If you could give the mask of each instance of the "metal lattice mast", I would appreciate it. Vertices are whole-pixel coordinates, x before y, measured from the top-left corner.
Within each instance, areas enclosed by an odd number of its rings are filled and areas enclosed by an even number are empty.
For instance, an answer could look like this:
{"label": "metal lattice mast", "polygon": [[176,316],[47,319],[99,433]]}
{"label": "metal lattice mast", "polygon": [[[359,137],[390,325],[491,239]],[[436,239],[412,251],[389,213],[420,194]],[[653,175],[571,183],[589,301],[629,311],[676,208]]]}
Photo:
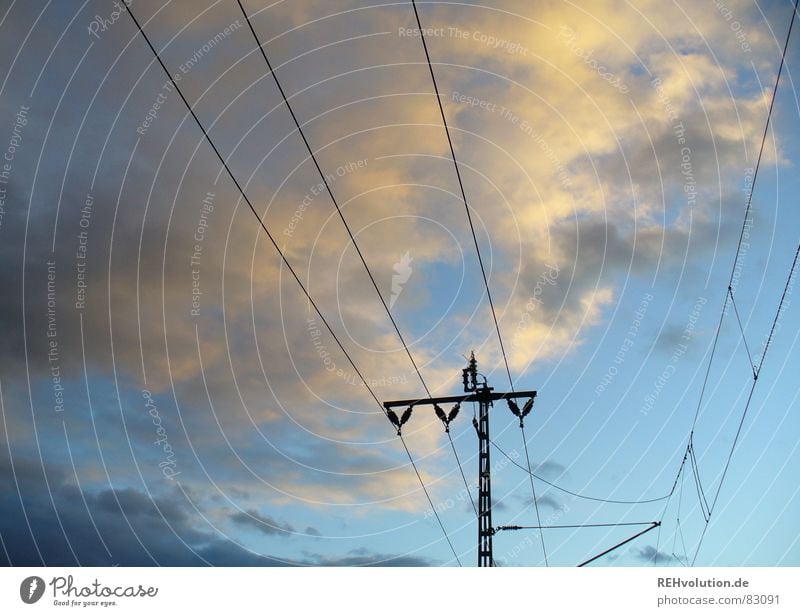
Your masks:
{"label": "metal lattice mast", "polygon": [[[489,399],[479,401],[479,416],[476,422],[476,428],[478,432],[479,446],[479,472],[478,521],[478,566],[493,566],[492,538],[494,533],[492,524],[491,477],[489,427],[489,408],[492,404]],[[486,388],[487,392],[491,388]]]}
{"label": "metal lattice mast", "polygon": [[[483,383],[478,382],[477,362],[473,353],[469,360],[468,366],[462,370],[465,395],[391,401],[383,403],[388,416],[400,434],[403,425],[408,421],[415,406],[432,405],[437,415],[449,432],[449,423],[456,417],[463,402],[477,402],[479,406],[478,416],[472,420],[478,436],[479,446],[478,491],[478,567],[494,566],[492,540],[495,530],[492,525],[492,517],[490,447],[489,410],[495,400],[508,400],[512,405],[514,399],[529,398],[531,405],[537,391],[524,391],[504,393],[495,393],[483,378]],[[455,404],[449,413],[445,413],[439,404]],[[400,407],[408,407],[400,418],[393,409]]]}

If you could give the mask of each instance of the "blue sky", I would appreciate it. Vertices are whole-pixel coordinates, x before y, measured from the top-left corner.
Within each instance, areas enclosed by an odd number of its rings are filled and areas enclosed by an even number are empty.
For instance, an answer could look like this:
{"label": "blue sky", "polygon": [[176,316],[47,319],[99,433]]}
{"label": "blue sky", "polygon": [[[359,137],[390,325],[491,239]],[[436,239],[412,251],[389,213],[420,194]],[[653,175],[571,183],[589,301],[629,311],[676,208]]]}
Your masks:
{"label": "blue sky", "polygon": [[[2,559],[7,564],[454,565],[452,553],[394,431],[300,291],[128,17],[106,2],[4,2],[0,9],[0,147],[11,156],[0,224],[3,430],[0,434]],[[516,387],[539,391],[526,431],[534,473],[570,491],[605,499],[639,502],[669,494],[683,459],[719,320],[792,6],[786,2],[660,3],[509,2],[419,5],[427,38]],[[364,256],[408,344],[433,395],[457,394],[465,355],[475,349],[482,371],[498,391],[509,385],[428,70],[409,2],[310,2],[244,3]],[[234,2],[135,2],[132,8],[261,217],[380,400],[419,396],[422,388]],[[797,412],[797,313],[793,279],[696,565],[798,565]],[[756,183],[733,291],[748,348],[758,364],[797,248],[796,135],[800,111],[793,79],[798,47],[792,38]],[[577,498],[535,479],[542,524],[569,525],[662,520],[662,526],[594,565],[680,564],[693,557],[705,525],[691,468],[686,466],[669,501],[618,505]],[[734,312],[724,317],[693,439],[701,483],[708,497],[716,493],[752,381],[752,370]],[[476,521],[449,443],[432,410],[418,407],[403,434],[457,554],[465,565],[475,564]],[[494,524],[536,525],[528,475],[493,449]],[[623,528],[547,529],[544,538],[550,565],[572,566],[633,533]],[[495,559],[507,566],[544,565],[539,535],[529,530],[495,536]],[[473,495],[478,457],[470,407],[452,425],[452,437]],[[523,437],[509,410],[499,404],[491,410],[494,441],[524,467]],[[76,256],[84,236],[87,257]]]}

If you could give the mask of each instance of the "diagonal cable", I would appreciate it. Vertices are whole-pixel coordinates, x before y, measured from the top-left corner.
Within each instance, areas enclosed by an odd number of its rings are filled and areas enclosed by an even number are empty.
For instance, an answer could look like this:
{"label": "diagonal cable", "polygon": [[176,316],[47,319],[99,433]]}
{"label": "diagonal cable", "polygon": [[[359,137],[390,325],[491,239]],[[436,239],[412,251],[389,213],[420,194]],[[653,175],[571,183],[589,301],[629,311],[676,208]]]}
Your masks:
{"label": "diagonal cable", "polygon": [[728,291],[734,311],[739,327],[742,339],[747,353],[754,379],[757,379],[757,373],[755,364],[753,361],[752,355],[749,348],[743,326],[731,287],[728,287]]}
{"label": "diagonal cable", "polygon": [[698,499],[705,522],[707,522],[710,515],[710,511],[700,480],[696,459],[694,455],[693,448],[690,447],[690,460],[696,492],[697,492]]}
{"label": "diagonal cable", "polygon": [[[276,242],[274,238],[236,178],[225,159],[216,146],[166,66],[129,6],[127,11],[140,33],[177,92],[228,175],[279,255],[283,263],[288,269],[332,337],[383,413],[388,417],[388,413],[381,403],[350,355],[334,332],[296,272]],[[405,451],[447,542],[457,562],[461,567],[461,562],[455,549],[434,506],[430,495],[425,485],[402,435],[399,436]]]}
{"label": "diagonal cable", "polygon": [[462,465],[453,441],[449,429],[446,432],[448,438],[454,455],[466,490],[476,516],[478,516],[478,511],[475,502],[464,473]]}
{"label": "diagonal cable", "polygon": [[655,498],[642,500],[621,500],[607,499],[589,496],[569,490],[550,481],[541,476],[534,473],[518,463],[504,450],[493,440],[490,440],[491,445],[495,447],[506,459],[518,468],[523,471],[542,482],[562,492],[578,498],[597,502],[613,504],[644,504],[662,501],[668,499],[672,492],[663,496]]}
{"label": "diagonal cable", "polygon": [[[260,40],[251,21],[250,16],[240,0],[236,1],[246,21],[260,52],[290,114],[300,136],[319,175],[355,250],[390,321],[428,397],[433,397],[410,350],[389,307],[380,291],[373,274],[356,240],[325,175],[294,111]],[[466,489],[477,515],[477,509],[451,437],[450,442]]]}
{"label": "diagonal cable", "polygon": [[532,493],[533,503],[535,508],[537,523],[540,529],[540,539],[546,567],[549,567],[547,552],[544,539],[544,534],[541,528],[541,522],[540,513],[533,480],[533,475],[528,450],[524,427],[520,419],[520,425],[529,475],[530,484]]}
{"label": "diagonal cable", "polygon": [[[713,500],[709,512],[709,519],[707,519],[692,561],[693,566],[699,553],[709,525],[711,513],[716,509],[717,502],[731,463],[732,457],[738,442],[753,396],[758,380],[754,379],[750,388],[749,394],[738,425],[736,434],[732,444]],[[785,286],[776,311],[765,350],[758,367],[757,374],[760,373],[770,341],[775,331],[779,319],[782,313],[785,300],[789,287],[794,276],[794,273],[800,253],[800,244],[798,244],[789,272]]]}
{"label": "diagonal cable", "polygon": [[514,391],[513,381],[491,293],[475,229],[465,191],[450,132],[430,57],[423,28],[420,19],[415,0],[412,0],[412,4],[432,82],[451,154],[460,190],[477,255],[491,311],[511,390]]}
{"label": "diagonal cable", "polygon": [[325,175],[295,113],[290,104],[287,96],[272,66],[247,12],[242,4],[241,0],[236,0],[241,11],[255,40],[257,46],[279,91],[303,142],[306,147],[340,219],[343,224],[360,260],[364,267],[379,299],[418,376],[420,381],[429,397],[432,395],[422,376],[420,371],[378,286],[371,270],[356,240]]}
{"label": "diagonal cable", "polygon": [[[726,312],[728,299],[733,297],[731,291],[747,225],[748,219],[752,206],[752,200],[769,129],[779,86],[785,64],[786,54],[790,40],[800,0],[795,0],[792,9],[792,13],[784,44],[768,110],[752,181],[749,188],[745,211],[724,299],[701,391],[689,434],[689,442],[691,442],[702,404],[719,338],[723,319]],[[742,418],[742,423],[747,412],[763,361],[771,339],[771,333],[758,367],[754,372],[754,378]],[[709,522],[707,519],[691,563],[693,567],[705,536]],[[729,455],[723,476],[727,471],[730,461]],[[797,252],[794,259],[796,264]],[[734,452],[732,447],[730,455]]]}

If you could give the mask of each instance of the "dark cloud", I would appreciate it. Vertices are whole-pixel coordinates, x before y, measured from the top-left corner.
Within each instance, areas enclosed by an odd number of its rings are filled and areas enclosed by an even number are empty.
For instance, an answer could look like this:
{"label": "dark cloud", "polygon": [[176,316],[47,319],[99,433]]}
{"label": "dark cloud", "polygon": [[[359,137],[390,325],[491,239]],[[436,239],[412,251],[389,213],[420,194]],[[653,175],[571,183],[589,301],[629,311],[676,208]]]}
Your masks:
{"label": "dark cloud", "polygon": [[278,522],[270,516],[260,514],[255,510],[251,509],[243,512],[238,512],[231,516],[231,520],[236,524],[240,526],[255,529],[264,534],[272,536],[277,535],[288,535],[294,533],[295,531],[291,524]]}
{"label": "dark cloud", "polygon": [[[537,496],[536,501],[540,508],[549,508],[553,510],[559,510],[561,507],[561,505],[556,499],[549,495],[544,495],[542,496]],[[527,506],[531,506],[533,503],[533,498],[529,496],[523,499],[523,501]]]}
{"label": "dark cloud", "polygon": [[307,558],[301,561],[301,564],[315,566],[350,566],[373,567],[377,566],[390,567],[419,567],[430,566],[437,564],[425,557],[414,555],[396,555],[379,553],[362,548],[349,551],[346,555],[337,557],[311,553],[306,553]]}
{"label": "dark cloud", "polygon": [[676,347],[683,342],[686,341],[682,339],[685,327],[678,324],[668,324],[662,328],[655,343],[655,347],[660,351],[667,353],[673,353]]}
{"label": "dark cloud", "polygon": [[537,498],[536,500],[539,507],[548,507],[554,510],[560,509],[561,505],[556,499],[548,495],[545,495]]}
{"label": "dark cloud", "polygon": [[[353,550],[340,558],[312,553],[301,559],[291,559],[253,553],[204,525],[186,498],[178,489],[157,496],[132,488],[82,490],[69,482],[67,474],[60,469],[41,464],[31,458],[15,459],[12,466],[7,457],[0,457],[0,489],[3,497],[0,501],[0,564],[7,566],[110,566],[149,566],[427,566],[435,563],[420,556],[377,553],[364,548]],[[292,529],[291,525],[277,523],[269,517],[251,511],[231,516],[237,524],[251,527],[269,535],[288,534]],[[319,530],[309,526],[304,533],[319,536]]]}
{"label": "dark cloud", "polygon": [[547,476],[561,476],[567,471],[566,466],[563,465],[554,461],[548,460],[534,465],[535,473]]}
{"label": "dark cloud", "polygon": [[649,545],[638,549],[632,550],[633,555],[637,560],[648,563],[658,562],[658,564],[666,565],[676,563],[680,563],[680,560],[673,555],[657,550],[653,545]]}
{"label": "dark cloud", "polygon": [[0,502],[0,534],[4,549],[0,554],[4,564],[19,566],[106,566],[110,565],[137,566],[157,565],[182,566],[235,564],[254,565],[283,564],[278,559],[254,555],[211,531],[197,530],[202,527],[191,513],[186,499],[176,491],[154,496],[130,487],[82,490],[70,482],[62,471],[29,458],[15,458],[12,466],[7,457],[0,457],[3,498]]}

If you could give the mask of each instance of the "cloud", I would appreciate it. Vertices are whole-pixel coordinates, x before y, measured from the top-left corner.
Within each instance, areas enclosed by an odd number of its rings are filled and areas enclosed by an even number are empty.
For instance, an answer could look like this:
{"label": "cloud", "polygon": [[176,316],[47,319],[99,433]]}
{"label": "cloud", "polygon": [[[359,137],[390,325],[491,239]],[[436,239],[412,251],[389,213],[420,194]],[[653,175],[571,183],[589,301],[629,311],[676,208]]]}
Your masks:
{"label": "cloud", "polygon": [[561,476],[566,472],[567,468],[563,465],[557,462],[551,460],[547,460],[538,464],[534,464],[534,468],[537,473],[546,476]]}
{"label": "cloud", "polygon": [[[549,508],[555,511],[561,509],[561,504],[553,497],[549,495],[545,495],[541,496],[537,496],[536,501],[540,508]],[[528,506],[532,506],[533,502],[533,498],[529,496],[522,501]]]}
{"label": "cloud", "polygon": [[[0,488],[5,496],[0,502],[0,563],[7,566],[111,566],[205,566],[426,566],[434,563],[422,556],[375,553],[365,548],[342,557],[315,555],[297,559],[257,553],[247,549],[210,527],[208,518],[200,517],[189,500],[177,490],[159,495],[148,494],[134,488],[83,490],[69,481],[66,473],[56,467],[44,466],[32,459],[15,459],[12,466],[7,457],[0,456]],[[285,535],[291,531],[291,525],[272,524],[273,530],[265,531],[272,518],[249,512],[233,516],[234,523],[254,528],[267,535]],[[312,536],[320,533],[310,526],[305,532]],[[21,498],[14,497],[18,486]]]}
{"label": "cloud", "polygon": [[[244,527],[250,527],[268,536],[283,535],[290,535],[297,532],[291,524],[278,522],[270,516],[260,514],[255,510],[248,510],[231,515],[231,521],[235,524]],[[316,536],[320,536],[320,532],[309,525],[302,533]]]}
{"label": "cloud", "polygon": [[[124,17],[91,48],[70,86],[66,81],[87,47],[83,23],[66,33],[38,88],[10,182],[0,234],[0,323],[0,359],[10,440],[26,443],[35,434],[60,443],[62,425],[31,421],[52,405],[48,349],[48,261],[55,262],[54,301],[60,364],[70,416],[79,416],[94,399],[91,421],[68,424],[78,463],[94,460],[95,435],[125,438],[136,460],[152,458],[152,426],[135,396],[146,386],[158,401],[189,485],[220,473],[224,490],[267,493],[267,507],[298,504],[310,511],[331,503],[410,513],[428,506],[391,429],[224,173],[178,97],[170,94],[146,136],[135,132],[163,88],[165,76],[137,36],[102,85],[97,83],[135,32]],[[518,373],[577,351],[604,325],[629,277],[683,268],[684,258],[715,249],[738,201],[740,172],[761,134],[767,94],[756,82],[770,82],[769,41],[752,5],[730,1],[752,42],[753,54],[741,54],[725,20],[701,8],[669,6],[649,0],[634,7],[599,1],[587,9],[552,3],[535,8],[519,0],[496,6],[423,6],[425,25],[452,25],[522,44],[526,53],[511,53],[450,34],[429,41],[512,369]],[[414,20],[408,4],[380,6],[333,15],[330,2],[279,3],[253,18],[324,172],[335,175],[332,189],[386,300],[390,297],[394,263],[407,252],[415,267],[393,312],[433,393],[452,393],[467,349],[478,347],[482,370],[490,375],[502,362],[483,292],[468,226],[418,38],[398,34]],[[246,28],[239,28],[182,80],[182,86],[268,227],[380,400],[416,396],[422,389],[332,203],[325,193]],[[124,447],[108,458],[116,485],[79,490],[54,469],[68,462],[60,445],[44,452],[59,514],[42,494],[31,494],[31,526],[41,535],[47,562],[107,562],[103,543],[89,531],[96,522],[112,553],[127,562],[267,562],[209,531],[195,531],[198,515],[173,493],[146,494],[133,485]],[[169,5],[147,27],[173,69],[240,14],[222,3],[201,16],[193,4]],[[433,416],[416,411],[406,436],[432,491],[446,490],[447,446]],[[5,118],[27,101],[42,59],[25,47],[0,103]],[[248,502],[225,521],[267,537],[291,535],[295,527],[262,514]],[[31,3],[18,3],[8,16],[0,47],[16,50],[34,15]],[[33,563],[36,550],[16,509],[7,536],[14,558]],[[699,195],[690,203],[675,126],[679,120],[685,131]],[[87,231],[86,308],[76,308],[80,233]],[[40,22],[42,40],[58,40],[65,9]],[[577,47],[611,70],[630,89],[627,95],[604,79]],[[392,561],[407,558],[377,551],[340,558]],[[763,162],[782,164],[780,137]],[[546,462],[536,472],[558,476],[565,468]],[[70,546],[54,529],[81,537]],[[569,23],[574,45],[560,35]],[[87,192],[95,205],[86,219]],[[454,99],[456,91],[478,105]],[[83,498],[95,520],[81,510]]]}
{"label": "cloud", "polygon": [[680,560],[673,555],[665,553],[666,552],[657,551],[655,547],[651,545],[646,546],[638,549],[632,550],[634,557],[638,560],[648,563],[657,562],[660,564],[665,565],[675,563],[680,563]]}
{"label": "cloud", "polygon": [[300,561],[303,565],[339,567],[348,566],[371,567],[415,567],[432,566],[436,563],[422,556],[410,555],[384,554],[361,548],[353,550],[342,556],[334,556],[311,553],[307,553],[305,558]]}
{"label": "cloud", "polygon": [[[183,499],[176,494],[150,495],[134,488],[108,489],[85,491],[67,480],[66,475],[57,469],[29,460],[15,459],[13,466],[3,457],[0,461],[5,498],[0,502],[0,533],[4,549],[0,555],[6,565],[23,566],[106,566],[118,564],[125,566],[165,565],[170,566],[283,564],[279,559],[255,554],[212,532],[204,530]],[[14,496],[18,487],[20,498]]]}

